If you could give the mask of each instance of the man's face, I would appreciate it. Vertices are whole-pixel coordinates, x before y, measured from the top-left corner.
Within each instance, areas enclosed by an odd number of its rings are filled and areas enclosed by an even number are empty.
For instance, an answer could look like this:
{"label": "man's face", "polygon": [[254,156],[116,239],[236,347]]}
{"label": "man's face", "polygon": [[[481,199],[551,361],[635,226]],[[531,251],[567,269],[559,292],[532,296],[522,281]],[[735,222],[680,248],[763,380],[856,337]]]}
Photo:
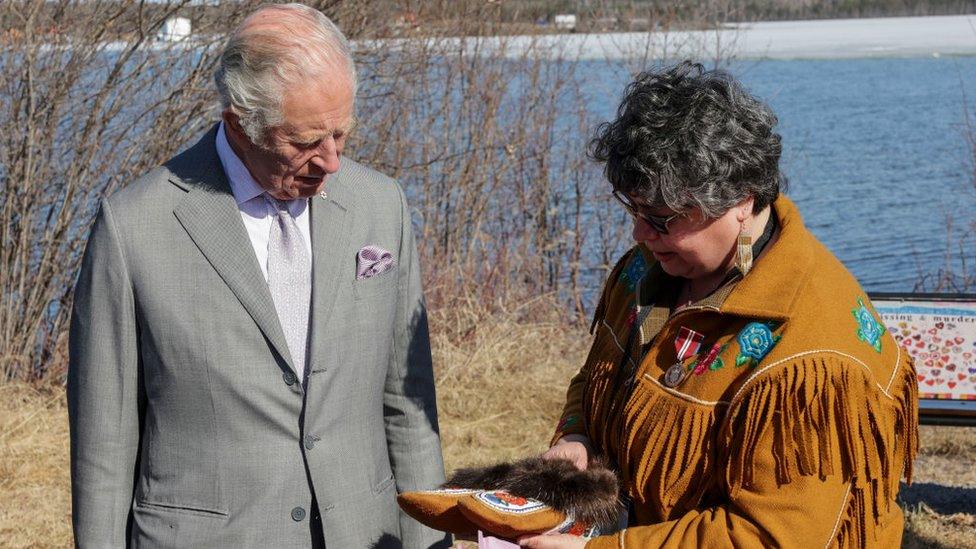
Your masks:
{"label": "man's face", "polygon": [[282,107],[283,123],[270,129],[265,137],[265,142],[257,145],[250,141],[236,122],[236,116],[225,112],[224,116],[228,130],[228,136],[245,165],[258,184],[272,196],[282,200],[312,197],[323,188],[326,177],[339,169],[340,156],[354,121],[354,100],[352,86],[345,77],[306,83],[286,91]]}

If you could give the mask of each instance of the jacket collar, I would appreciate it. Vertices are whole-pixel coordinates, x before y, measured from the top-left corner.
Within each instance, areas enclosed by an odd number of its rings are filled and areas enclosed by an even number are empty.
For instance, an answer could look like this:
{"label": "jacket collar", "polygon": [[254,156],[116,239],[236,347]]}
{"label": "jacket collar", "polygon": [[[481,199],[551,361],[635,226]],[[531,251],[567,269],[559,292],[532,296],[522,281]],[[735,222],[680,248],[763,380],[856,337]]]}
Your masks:
{"label": "jacket collar", "polygon": [[216,151],[236,201],[239,206],[265,193],[263,188],[258,184],[240,158],[233,150],[227,138],[224,124],[220,121],[216,134],[215,143]]}
{"label": "jacket collar", "polygon": [[808,232],[794,203],[782,194],[772,205],[779,224],[780,233],[763,257],[755,263],[751,272],[739,282],[722,304],[721,309],[723,313],[749,317],[784,321],[789,319],[793,313],[795,301],[811,273],[816,242],[812,235]]}

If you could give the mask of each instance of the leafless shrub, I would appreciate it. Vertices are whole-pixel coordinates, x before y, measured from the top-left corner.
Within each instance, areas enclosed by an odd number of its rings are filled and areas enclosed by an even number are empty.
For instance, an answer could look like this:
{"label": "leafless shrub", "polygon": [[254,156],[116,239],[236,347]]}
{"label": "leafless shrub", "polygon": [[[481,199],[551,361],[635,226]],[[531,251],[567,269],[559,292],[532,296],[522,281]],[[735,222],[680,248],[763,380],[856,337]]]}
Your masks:
{"label": "leafless shrub", "polygon": [[[413,205],[432,309],[478,303],[483,315],[544,294],[568,308],[561,316],[570,323],[586,317],[587,295],[597,289],[610,262],[627,244],[628,220],[609,201],[598,169],[584,159],[584,144],[595,122],[591,107],[594,77],[575,43],[534,34],[505,36],[515,18],[494,2],[413,2],[324,0],[310,3],[333,17],[355,43],[362,73],[358,107],[362,127],[349,147],[350,155],[401,180]],[[97,201],[174,154],[216,119],[211,77],[221,38],[259,1],[231,2],[104,0],[16,0],[0,4],[0,144],[0,370],[4,379],[61,380],[72,285]],[[176,15],[193,20],[193,35],[185,41],[167,42],[156,39],[165,21]],[[616,90],[602,100],[616,103]]]}
{"label": "leafless shrub", "polygon": [[[171,156],[214,120],[211,78],[220,40],[237,21],[260,2],[247,0],[214,7],[190,0],[147,1],[121,0],[13,0],[0,3],[0,184],[0,373],[3,379],[61,379],[65,364],[66,327],[71,304],[70,295],[92,216],[99,200]],[[165,41],[158,38],[166,21],[178,15],[193,20],[193,35],[184,41]],[[355,29],[355,11],[334,2],[319,2],[319,6],[349,20]]]}
{"label": "leafless shrub", "polygon": [[970,226],[957,229],[955,217],[958,213],[945,215],[945,245],[942,256],[942,264],[933,270],[933,265],[921,262],[917,267],[918,276],[914,287],[914,291],[945,293],[965,293],[976,289],[976,239],[976,219],[968,221]]}
{"label": "leafless shrub", "polygon": [[[915,285],[915,291],[950,293],[963,293],[976,291],[976,216],[964,209],[945,213],[945,244],[941,265],[934,270],[931,265],[919,264],[917,268],[918,275]],[[963,97],[964,105],[963,113],[965,122],[963,128],[966,146],[970,152],[970,177],[971,191],[976,195],[976,122],[967,105],[968,100],[964,89]]]}
{"label": "leafless shrub", "polygon": [[584,233],[582,211],[594,191],[599,175],[584,163],[583,148],[589,123],[574,59],[554,49],[545,49],[532,37],[515,44],[506,39],[435,37],[416,38],[399,44],[397,53],[372,66],[375,78],[370,82],[371,94],[360,108],[365,128],[351,148],[372,164],[402,181],[421,217],[418,238],[433,281],[451,286],[443,295],[458,295],[456,290],[466,286],[480,288],[490,296],[500,286],[515,284],[531,295],[547,291],[567,292],[568,299],[579,302],[580,235]]}
{"label": "leafless shrub", "polygon": [[27,0],[2,3],[0,7],[5,24],[0,73],[0,180],[3,186],[0,202],[0,357],[4,377],[34,378],[42,376],[52,360],[58,356],[58,341],[65,329],[70,303],[70,292],[87,232],[87,224],[99,199],[173,153],[202,126],[208,102],[201,100],[210,73],[212,44],[203,33],[193,44],[156,42],[160,28],[186,1],[169,4]]}

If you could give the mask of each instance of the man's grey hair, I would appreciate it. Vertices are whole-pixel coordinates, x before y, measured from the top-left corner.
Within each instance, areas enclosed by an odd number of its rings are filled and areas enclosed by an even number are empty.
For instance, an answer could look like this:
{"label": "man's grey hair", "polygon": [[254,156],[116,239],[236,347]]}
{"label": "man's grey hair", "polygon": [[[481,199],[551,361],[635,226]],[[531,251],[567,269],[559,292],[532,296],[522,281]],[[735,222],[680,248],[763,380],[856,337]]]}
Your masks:
{"label": "man's grey hair", "polygon": [[318,79],[347,78],[355,96],[357,81],[355,65],[347,39],[330,19],[317,10],[299,3],[277,5],[264,5],[245,19],[229,37],[222,53],[215,75],[215,82],[222,106],[236,113],[247,136],[256,144],[262,144],[269,129],[283,122],[282,103],[285,90],[292,86],[301,86]]}
{"label": "man's grey hair", "polygon": [[627,87],[615,120],[601,125],[588,147],[592,159],[606,163],[605,175],[615,189],[656,206],[665,206],[681,214],[697,208],[708,218],[717,218],[751,195],[754,199],[753,212],[758,213],[773,202],[787,184],[780,172],[781,136],[773,131],[778,119],[768,106],[751,95],[728,73],[718,70],[706,71],[702,65],[687,61],[659,72],[643,72]]}

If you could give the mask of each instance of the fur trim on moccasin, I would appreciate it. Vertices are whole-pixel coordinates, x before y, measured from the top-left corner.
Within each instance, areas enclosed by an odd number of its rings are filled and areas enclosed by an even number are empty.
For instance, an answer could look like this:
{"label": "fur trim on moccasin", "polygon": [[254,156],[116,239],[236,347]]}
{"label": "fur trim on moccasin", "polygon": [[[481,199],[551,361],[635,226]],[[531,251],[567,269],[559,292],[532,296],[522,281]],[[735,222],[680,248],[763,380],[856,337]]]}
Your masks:
{"label": "fur trim on moccasin", "polygon": [[504,490],[513,495],[537,500],[564,514],[591,525],[604,527],[616,525],[619,512],[617,476],[599,460],[593,460],[586,471],[580,471],[567,459],[544,459],[536,457],[484,467],[465,468],[457,470],[443,486],[450,488],[493,490]]}

